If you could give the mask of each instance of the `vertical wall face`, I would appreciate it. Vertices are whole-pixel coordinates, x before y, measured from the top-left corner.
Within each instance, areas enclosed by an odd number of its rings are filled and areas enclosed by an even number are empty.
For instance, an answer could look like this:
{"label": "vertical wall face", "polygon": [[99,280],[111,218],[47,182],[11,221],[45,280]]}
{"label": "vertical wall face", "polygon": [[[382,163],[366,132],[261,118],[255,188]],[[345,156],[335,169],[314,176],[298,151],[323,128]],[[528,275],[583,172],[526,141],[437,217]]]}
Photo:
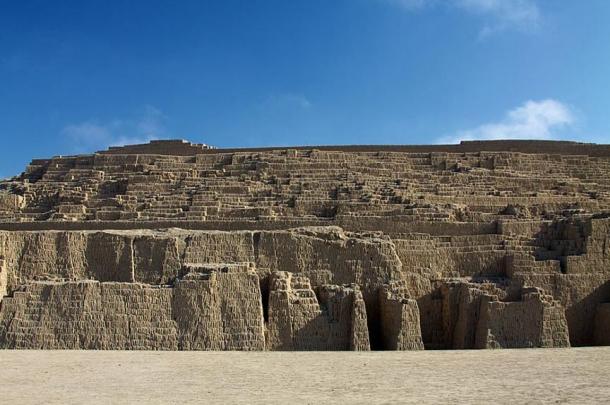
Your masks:
{"label": "vertical wall face", "polygon": [[419,309],[415,300],[407,299],[394,299],[386,297],[381,299],[380,308],[382,315],[381,321],[384,349],[389,350],[423,350],[423,345],[419,321]]}
{"label": "vertical wall face", "polygon": [[455,305],[457,310],[457,314],[453,313],[450,309],[447,304],[449,300],[445,299],[444,313],[447,314],[457,315],[454,322],[447,322],[446,325],[451,325],[452,330],[447,334],[447,338],[453,342],[453,348],[458,349],[469,349],[474,347],[476,329],[480,316],[480,297],[486,293],[485,289],[471,288],[465,283],[460,283],[456,293]]}
{"label": "vertical wall face", "polygon": [[8,272],[5,265],[5,262],[2,256],[0,256],[0,304],[2,300],[2,299],[7,293]]}
{"label": "vertical wall face", "polygon": [[566,320],[561,306],[550,297],[542,295],[539,289],[528,289],[523,292],[522,300],[517,302],[502,302],[494,300],[492,296],[484,296],[481,300],[481,317],[478,325],[475,346],[479,348],[516,348],[539,347],[570,347]]}
{"label": "vertical wall face", "polygon": [[263,312],[259,279],[253,268],[245,269],[237,267],[233,270],[229,267],[228,273],[223,271],[212,273],[216,280],[218,286],[214,289],[220,303],[219,311],[222,322],[222,330],[221,339],[224,345],[223,350],[264,350],[265,346]]}
{"label": "vertical wall face", "polygon": [[370,346],[367,322],[366,309],[362,294],[357,285],[353,284],[348,286],[326,285],[319,288],[320,303],[325,310],[327,321],[329,324],[328,349],[333,350],[370,350]]}
{"label": "vertical wall face", "polygon": [[571,344],[575,346],[585,346],[594,344],[594,334],[595,314],[599,304],[610,300],[610,285],[607,274],[602,272],[595,272],[583,274],[543,274],[519,275],[515,277],[515,282],[522,285],[535,286],[543,289],[547,294],[551,294],[555,300],[559,301],[565,310],[565,314],[569,329]]}
{"label": "vertical wall face", "polygon": [[569,330],[567,321],[565,315],[565,311],[562,305],[556,301],[547,300],[547,305],[544,305],[543,310],[542,338],[541,339],[540,347],[570,347]]}
{"label": "vertical wall face", "polygon": [[507,303],[503,302],[491,301],[486,297],[482,300],[481,319],[478,327],[476,343],[476,348],[516,348],[539,347],[542,321],[542,307],[537,301],[529,302],[511,302]]}
{"label": "vertical wall face", "polygon": [[182,253],[185,247],[185,243],[182,238],[174,237],[158,237],[152,235],[148,236],[140,236],[133,239],[133,269],[134,279],[138,282],[150,284],[169,284],[175,277],[179,275],[182,267]]}
{"label": "vertical wall face", "polygon": [[[336,280],[362,280],[365,276],[369,296],[376,292],[376,285],[391,273],[395,264],[380,252],[380,244],[392,245],[385,241],[364,242],[357,239],[348,239],[339,228],[306,230],[303,234],[288,232],[261,233],[245,232],[154,232],[150,231],[76,232],[0,232],[0,253],[8,256],[0,276],[6,278],[7,303],[3,309],[5,347],[25,347],[29,344],[37,347],[186,349],[195,350],[261,350],[267,347],[289,350],[366,350],[370,349],[366,307],[362,292],[357,285],[339,286],[327,283]],[[112,283],[127,286],[116,294],[132,296],[131,288],[143,288],[151,302],[144,307],[133,307],[134,314],[156,305],[156,297],[162,291],[170,297],[169,318],[173,324],[175,339],[129,345],[102,337],[93,341],[69,340],[58,330],[47,331],[45,325],[65,313],[65,329],[84,327],[83,334],[104,335],[115,327],[129,330],[130,320],[125,327],[100,308],[106,306],[119,314],[127,309],[113,305],[115,298],[109,298]],[[267,277],[271,269],[231,264],[248,260],[291,269],[292,285],[285,291],[272,289],[269,299],[269,342],[265,343],[265,329],[259,276]],[[91,316],[88,305],[96,305],[95,315],[108,324],[109,330],[100,331],[81,324],[78,319]],[[39,326],[26,334],[23,324],[11,320],[24,318],[27,313],[45,314],[28,320]],[[311,252],[300,257],[281,257],[287,240],[296,251]],[[150,322],[149,332],[156,336],[155,328],[169,329],[146,317],[142,322]],[[78,299],[87,304],[81,312],[66,312],[66,307],[77,306]],[[62,302],[58,291],[77,298]],[[38,336],[54,335],[56,340],[44,341]],[[316,280],[313,286],[308,277],[298,274],[312,274]],[[47,283],[42,294],[37,279]],[[274,330],[289,337],[274,337]],[[85,280],[102,283],[80,285]],[[288,311],[286,316],[278,316],[279,311]],[[198,279],[192,273],[203,273]]]}
{"label": "vertical wall face", "polygon": [[[288,274],[283,273],[271,274],[269,284],[267,339],[267,350],[293,350],[294,346],[293,339],[293,320],[292,301],[294,300],[293,291],[297,288],[293,288],[291,280]],[[311,298],[313,291],[310,293],[305,293]]]}
{"label": "vertical wall face", "polygon": [[97,279],[101,281],[111,281],[134,282],[135,280],[133,269],[134,252],[133,251],[133,238],[120,235],[99,232],[89,235],[86,252],[87,267],[90,273],[95,274]]}
{"label": "vertical wall face", "polygon": [[180,349],[199,350],[263,350],[265,345],[262,307],[258,276],[253,270],[246,267],[228,267],[224,266],[177,281],[174,287],[158,287],[129,283],[86,281],[62,283],[48,282],[34,283],[4,299],[0,313],[0,342],[4,348],[72,349],[176,350]]}
{"label": "vertical wall face", "polygon": [[39,279],[88,279],[85,253],[87,237],[85,233],[79,232],[0,232],[0,253],[4,258],[6,267],[8,292],[29,281]]}
{"label": "vertical wall face", "polygon": [[398,282],[383,286],[380,290],[379,297],[379,303],[381,323],[381,333],[383,340],[384,349],[389,350],[420,350],[424,348],[423,345],[420,326],[420,317],[419,308],[416,300],[410,299],[405,283]]}
{"label": "vertical wall face", "polygon": [[306,277],[298,276],[283,272],[276,272],[271,274],[269,302],[268,350],[366,350],[370,349],[364,302],[357,287],[324,286],[320,287],[319,300]]}
{"label": "vertical wall face", "polygon": [[370,332],[379,330],[378,288],[385,283],[402,278],[402,268],[393,243],[382,235],[360,235],[346,232],[337,227],[300,229],[292,232],[264,232],[256,233],[255,251],[257,267],[281,271],[286,271],[307,277],[314,289],[326,285],[345,285],[356,284],[359,288],[366,306],[369,335],[372,347],[376,348],[376,333]]}
{"label": "vertical wall face", "polygon": [[254,235],[257,240],[255,249],[257,267],[291,272],[301,274],[309,278],[312,285],[317,286],[328,284],[342,285],[355,283],[361,287],[364,295],[376,296],[377,288],[387,281],[401,279],[402,267],[393,244],[389,238],[362,236],[345,232],[341,228],[329,227],[327,228],[304,228],[289,232],[261,232]]}
{"label": "vertical wall face", "polygon": [[597,345],[610,346],[610,303],[603,303],[598,306],[596,313],[595,320],[594,339],[594,343]]}
{"label": "vertical wall face", "polygon": [[[496,300],[505,298],[506,293],[502,290],[498,288],[492,283],[471,283],[463,280],[461,281],[452,281],[444,283],[440,287],[443,305],[442,313],[443,339],[445,348],[458,349],[472,349],[476,347],[475,341],[477,328],[481,320],[481,301],[483,297],[492,297]],[[525,318],[523,322],[529,322]]]}
{"label": "vertical wall face", "polygon": [[254,270],[245,265],[224,265],[217,268],[211,268],[204,266],[200,269],[201,273],[187,275],[187,278],[179,281],[175,284],[172,305],[173,314],[180,332],[179,344],[181,349],[188,350],[263,350],[265,346],[263,313],[259,280]]}
{"label": "vertical wall face", "polygon": [[351,308],[351,323],[349,333],[349,338],[350,342],[349,346],[349,350],[358,351],[366,351],[370,350],[370,339],[367,320],[366,306],[362,296],[362,294],[356,286],[352,286],[353,292],[352,291],[353,296]]}
{"label": "vertical wall face", "polygon": [[171,289],[153,288],[135,284],[103,283],[92,281],[63,283],[41,282],[32,284],[3,301],[0,313],[0,337],[3,348],[20,349],[75,349],[174,350],[178,348],[177,343],[178,333],[171,315]]}
{"label": "vertical wall face", "polygon": [[211,277],[207,280],[181,280],[175,284],[172,302],[172,311],[176,326],[181,332],[178,345],[181,350],[222,350],[223,344],[222,337],[223,333],[222,314],[220,310],[220,298],[216,291],[216,277]]}
{"label": "vertical wall face", "polygon": [[[605,252],[604,239],[598,235],[597,247],[588,252],[592,272],[560,274],[535,262],[513,263],[511,276],[498,278],[492,271],[484,283],[460,274],[467,262],[480,273],[490,266],[499,251],[474,261],[480,250],[469,245],[475,242],[507,244],[498,235],[475,237],[444,237],[432,243],[431,237],[413,236],[413,244],[402,243],[402,252],[389,237],[379,234],[354,234],[335,227],[313,227],[282,231],[189,231],[181,230],[0,232],[0,257],[4,257],[4,270],[0,271],[0,288],[7,288],[1,308],[5,347],[133,348],[203,350],[314,350],[421,349],[423,340],[428,348],[460,349],[479,347],[565,347],[566,319],[573,343],[592,344],[598,341],[595,315],[598,305],[610,298],[607,272],[591,252]],[[413,268],[415,262],[402,263],[410,256],[408,248],[422,248],[431,259],[435,251],[462,257],[450,259],[435,258],[439,268]],[[525,304],[514,292],[535,285],[551,295],[562,306]],[[61,331],[79,327],[91,314],[123,332],[115,334],[86,325],[76,341]],[[161,319],[146,312],[161,305],[170,305],[170,311],[155,309]],[[79,285],[86,280],[100,281],[99,289]],[[270,277],[270,288],[261,293],[260,280]],[[457,278],[447,279],[448,267],[456,265]],[[480,304],[484,296],[497,296],[487,307]],[[81,312],[69,312],[81,302],[89,302]],[[112,283],[124,283],[125,288],[111,287]],[[35,327],[27,331],[23,319]],[[500,330],[516,329],[514,336]],[[144,303],[129,303],[132,296]],[[236,264],[250,261],[253,267]],[[126,315],[117,319],[113,312]]]}

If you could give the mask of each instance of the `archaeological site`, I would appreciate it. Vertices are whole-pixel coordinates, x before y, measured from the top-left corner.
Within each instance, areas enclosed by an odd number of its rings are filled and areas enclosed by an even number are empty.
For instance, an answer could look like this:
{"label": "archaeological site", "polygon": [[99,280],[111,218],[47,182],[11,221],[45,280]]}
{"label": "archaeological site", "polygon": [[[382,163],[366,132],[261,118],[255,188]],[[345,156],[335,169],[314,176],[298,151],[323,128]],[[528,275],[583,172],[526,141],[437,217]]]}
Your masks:
{"label": "archaeological site", "polygon": [[0,349],[226,350],[401,350],[531,348],[610,345],[610,145],[549,141],[470,141],[458,145],[412,146],[338,146],[219,149],[176,139],[107,149],[93,154],[34,159],[19,176],[0,182]]}

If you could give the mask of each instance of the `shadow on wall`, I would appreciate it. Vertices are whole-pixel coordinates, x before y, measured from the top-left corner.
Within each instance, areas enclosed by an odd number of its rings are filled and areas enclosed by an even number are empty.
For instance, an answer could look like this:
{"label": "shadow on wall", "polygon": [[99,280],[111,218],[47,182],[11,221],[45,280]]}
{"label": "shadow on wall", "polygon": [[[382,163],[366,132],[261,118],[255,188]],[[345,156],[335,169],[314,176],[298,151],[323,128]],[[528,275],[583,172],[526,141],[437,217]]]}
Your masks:
{"label": "shadow on wall", "polygon": [[[575,302],[566,309],[566,317],[569,327],[571,344],[574,346],[591,346],[599,344],[595,339],[596,328],[599,328],[601,333],[603,325],[596,325],[596,316],[603,303],[610,302],[610,282],[607,282],[594,289],[583,298]],[[569,295],[574,294],[579,295],[578,286],[574,285],[568,293]],[[605,340],[600,337],[596,340],[602,341]]]}

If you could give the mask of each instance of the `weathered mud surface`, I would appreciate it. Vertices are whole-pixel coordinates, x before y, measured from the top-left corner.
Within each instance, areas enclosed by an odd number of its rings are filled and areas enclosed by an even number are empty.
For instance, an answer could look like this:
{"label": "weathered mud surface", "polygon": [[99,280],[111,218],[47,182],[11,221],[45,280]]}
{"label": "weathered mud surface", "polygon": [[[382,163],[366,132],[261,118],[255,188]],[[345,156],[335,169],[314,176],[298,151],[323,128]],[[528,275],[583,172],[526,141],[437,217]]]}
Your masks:
{"label": "weathered mud surface", "polygon": [[394,350],[558,347],[608,345],[610,334],[610,146],[564,142],[514,141],[468,142],[461,145],[268,148],[225,150],[175,141],[155,141],[150,144],[128,146],[94,154],[33,160],[21,175],[0,183],[0,348],[49,349],[212,350]]}

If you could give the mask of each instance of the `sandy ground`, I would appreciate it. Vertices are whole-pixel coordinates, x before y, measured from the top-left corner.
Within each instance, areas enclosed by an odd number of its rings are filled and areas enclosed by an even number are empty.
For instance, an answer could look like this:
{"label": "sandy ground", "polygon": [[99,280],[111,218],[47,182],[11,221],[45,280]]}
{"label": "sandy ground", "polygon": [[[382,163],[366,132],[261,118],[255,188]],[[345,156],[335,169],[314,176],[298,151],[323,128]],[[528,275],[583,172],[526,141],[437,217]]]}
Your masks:
{"label": "sandy ground", "polygon": [[344,403],[606,403],[610,400],[610,347],[604,348],[464,351],[386,352],[359,353],[341,352],[279,353],[193,352],[42,351],[0,351],[0,402],[5,403]]}

